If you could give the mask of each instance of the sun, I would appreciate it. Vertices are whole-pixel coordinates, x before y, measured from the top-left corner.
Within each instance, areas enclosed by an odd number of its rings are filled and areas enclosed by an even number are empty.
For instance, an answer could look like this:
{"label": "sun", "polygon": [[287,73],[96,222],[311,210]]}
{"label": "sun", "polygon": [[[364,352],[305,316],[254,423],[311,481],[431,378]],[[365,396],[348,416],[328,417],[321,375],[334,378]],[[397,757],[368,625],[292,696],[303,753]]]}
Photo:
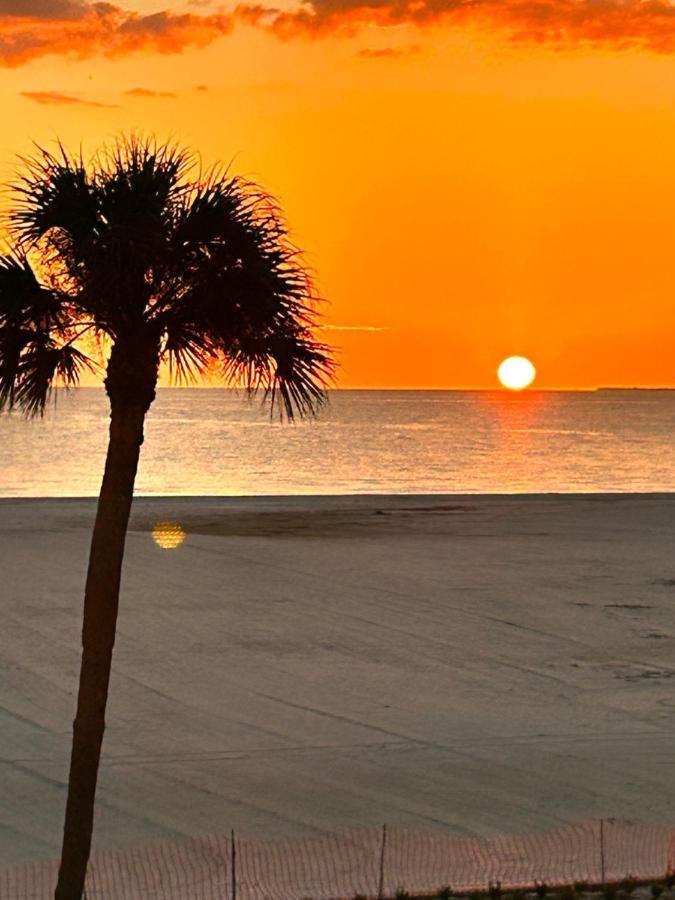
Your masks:
{"label": "sun", "polygon": [[504,387],[516,391],[522,390],[532,384],[536,376],[536,370],[531,361],[524,357],[518,356],[512,356],[502,361],[497,370],[498,379]]}

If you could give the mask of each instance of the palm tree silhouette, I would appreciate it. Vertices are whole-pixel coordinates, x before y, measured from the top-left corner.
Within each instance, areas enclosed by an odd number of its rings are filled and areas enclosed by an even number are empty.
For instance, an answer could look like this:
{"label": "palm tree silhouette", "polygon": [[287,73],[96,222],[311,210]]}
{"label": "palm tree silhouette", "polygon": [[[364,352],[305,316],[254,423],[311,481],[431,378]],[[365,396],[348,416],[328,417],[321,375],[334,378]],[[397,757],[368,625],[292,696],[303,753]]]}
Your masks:
{"label": "palm tree silhouette", "polygon": [[85,591],[80,680],[74,728],[61,861],[55,900],[81,900],[92,838],[95,795],[116,626],[122,561],[145,417],[154,399],[160,364],[167,362],[176,379],[189,379],[218,366],[225,382],[263,391],[272,408],[288,418],[315,412],[335,369],[329,348],[314,339],[315,299],[311,281],[295,248],[288,241],[286,225],[274,200],[257,186],[220,168],[202,176],[194,156],[176,146],[133,136],[122,138],[87,162],[60,146],[53,153],[40,148],[26,160],[13,191],[16,202],[7,222],[12,244],[0,258],[0,409],[22,408],[29,415],[42,413],[55,384],[76,385],[83,370],[94,363],[81,349],[85,335],[95,335],[108,350],[104,383],[110,404],[109,443],[93,532]]}

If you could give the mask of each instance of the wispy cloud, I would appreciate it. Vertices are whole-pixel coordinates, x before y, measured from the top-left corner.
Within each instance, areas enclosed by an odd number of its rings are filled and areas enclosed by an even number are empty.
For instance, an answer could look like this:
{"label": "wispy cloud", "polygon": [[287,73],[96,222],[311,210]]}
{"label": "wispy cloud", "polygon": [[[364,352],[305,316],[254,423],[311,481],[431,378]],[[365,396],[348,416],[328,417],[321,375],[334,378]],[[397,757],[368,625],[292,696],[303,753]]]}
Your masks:
{"label": "wispy cloud", "polygon": [[65,94],[53,91],[24,91],[20,94],[25,98],[41,105],[72,106],[74,105],[106,109],[115,108],[115,106],[91,100],[74,95]]}
{"label": "wispy cloud", "polygon": [[356,55],[360,58],[372,60],[389,59],[396,59],[419,55],[422,48],[418,45],[408,45],[406,46],[390,46],[378,48],[365,48],[358,51]]}
{"label": "wispy cloud", "polygon": [[177,94],[173,92],[161,91],[140,87],[134,88],[124,92],[126,96],[141,98],[149,98],[172,99],[177,97]]}

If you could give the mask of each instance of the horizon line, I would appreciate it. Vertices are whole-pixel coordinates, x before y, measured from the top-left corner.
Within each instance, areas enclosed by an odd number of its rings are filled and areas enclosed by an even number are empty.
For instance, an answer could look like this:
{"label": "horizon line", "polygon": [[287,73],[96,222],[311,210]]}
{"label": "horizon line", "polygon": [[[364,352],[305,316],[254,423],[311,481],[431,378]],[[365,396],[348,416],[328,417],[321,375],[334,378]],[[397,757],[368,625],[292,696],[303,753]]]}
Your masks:
{"label": "horizon line", "polygon": [[[491,387],[393,387],[381,386],[331,387],[327,388],[327,393],[366,392],[393,392],[482,393],[494,393],[523,396],[531,394],[554,393],[578,393],[621,392],[675,392],[675,385],[603,385],[595,387],[554,387],[530,388],[515,390],[496,385]],[[221,384],[197,383],[199,384],[163,384],[157,386],[157,390],[219,390],[246,391],[246,387]],[[103,384],[95,385],[78,385],[73,387],[57,386],[56,390],[76,390],[80,389],[105,390]]]}

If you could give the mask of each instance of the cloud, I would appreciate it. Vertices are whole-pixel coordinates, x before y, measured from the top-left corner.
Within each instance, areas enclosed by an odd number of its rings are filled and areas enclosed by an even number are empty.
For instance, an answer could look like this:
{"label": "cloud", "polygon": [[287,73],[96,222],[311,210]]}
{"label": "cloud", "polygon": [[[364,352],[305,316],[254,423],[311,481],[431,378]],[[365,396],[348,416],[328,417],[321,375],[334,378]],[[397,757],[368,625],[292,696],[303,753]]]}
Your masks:
{"label": "cloud", "polygon": [[[94,56],[118,57],[137,52],[178,53],[187,48],[200,48],[231,32],[236,22],[246,22],[288,38],[300,34],[352,34],[367,25],[389,26],[410,23],[420,26],[442,24],[450,28],[495,32],[516,43],[566,49],[591,47],[618,50],[633,49],[675,54],[675,0],[306,0],[291,10],[243,1],[230,12],[208,11],[202,0],[190,3],[191,13],[170,8],[149,15],[111,3],[91,0],[0,0],[0,66],[18,66],[53,53],[82,59]],[[395,47],[363,50],[358,54],[365,59],[383,59],[407,55]],[[177,4],[179,0],[167,0],[167,4]]]}
{"label": "cloud", "polygon": [[89,100],[73,95],[68,95],[53,91],[23,91],[21,96],[41,105],[55,105],[59,106],[70,105],[84,106],[98,108],[116,108],[111,105]]}
{"label": "cloud", "polygon": [[661,53],[675,52],[675,5],[669,0],[309,0],[296,11],[285,11],[259,6],[239,7],[238,14],[263,27],[270,28],[285,37],[300,33],[354,33],[360,26],[373,25],[389,26],[410,23],[419,25],[438,24],[467,29],[476,28],[505,34],[512,42],[550,46],[556,48],[605,47],[612,49],[641,49]]}
{"label": "cloud", "polygon": [[206,15],[173,12],[168,10],[147,14],[126,10],[110,3],[79,0],[0,0],[0,66],[9,67],[21,65],[40,57],[55,54],[86,58],[96,55],[117,57],[140,51],[152,51],[162,53],[178,53],[188,47],[203,47],[232,30],[233,18],[223,12]]}
{"label": "cloud", "polygon": [[177,98],[177,93],[165,91],[160,91],[139,87],[137,87],[132,89],[125,91],[125,95],[128,96],[140,98]]}
{"label": "cloud", "polygon": [[394,46],[378,48],[365,48],[358,51],[356,55],[360,58],[365,59],[386,59],[403,58],[419,54],[421,51],[420,45],[409,45],[407,46]]}

